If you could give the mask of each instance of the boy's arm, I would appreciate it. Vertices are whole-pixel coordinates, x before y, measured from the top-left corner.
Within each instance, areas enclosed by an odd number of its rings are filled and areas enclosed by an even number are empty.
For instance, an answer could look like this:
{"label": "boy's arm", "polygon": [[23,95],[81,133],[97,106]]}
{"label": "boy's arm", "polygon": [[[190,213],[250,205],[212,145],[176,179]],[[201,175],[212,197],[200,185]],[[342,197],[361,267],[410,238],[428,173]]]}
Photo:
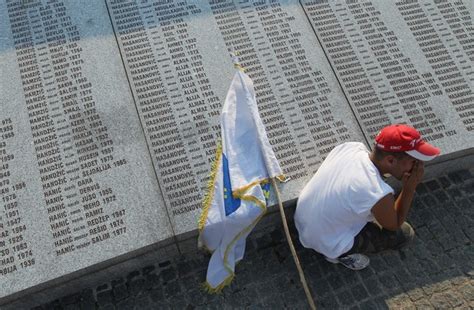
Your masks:
{"label": "boy's arm", "polygon": [[372,213],[379,224],[383,227],[389,230],[397,230],[402,225],[406,218],[412,203],[416,187],[421,182],[424,171],[424,167],[423,163],[417,161],[410,173],[405,173],[402,179],[402,190],[396,200],[392,194],[388,194],[376,203],[372,209]]}

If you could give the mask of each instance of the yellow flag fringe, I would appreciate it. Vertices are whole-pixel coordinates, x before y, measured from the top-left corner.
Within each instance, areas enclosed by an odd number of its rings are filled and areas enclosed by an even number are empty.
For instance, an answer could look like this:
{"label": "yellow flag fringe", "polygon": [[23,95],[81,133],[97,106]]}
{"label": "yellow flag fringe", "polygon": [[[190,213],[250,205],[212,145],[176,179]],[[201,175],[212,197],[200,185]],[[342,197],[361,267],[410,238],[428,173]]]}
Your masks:
{"label": "yellow flag fringe", "polygon": [[[261,215],[256,218],[251,224],[234,237],[227,247],[224,256],[224,264],[229,274],[229,275],[221,284],[214,288],[206,281],[202,283],[202,287],[207,293],[214,294],[219,294],[226,286],[230,285],[236,274],[226,265],[228,254],[228,252],[234,245],[244,234],[253,229],[256,225],[267,212],[266,204],[262,203],[257,197],[250,195],[244,195],[247,190],[257,185],[263,185],[270,182],[270,178],[266,178],[252,182],[248,185],[233,192],[234,198],[252,202],[263,211]],[[214,194],[214,186],[218,168],[222,155],[222,145],[219,140],[216,151],[216,157],[212,165],[210,177],[208,183],[208,187],[203,202],[203,211],[199,220],[199,224],[198,228],[201,232],[204,228],[210,206],[212,202]],[[283,180],[287,178],[283,175],[277,177],[278,180]],[[209,253],[213,253],[204,244],[203,246]]]}
{"label": "yellow flag fringe", "polygon": [[[261,215],[256,218],[251,224],[234,237],[232,241],[226,249],[224,256],[224,264],[230,275],[218,286],[214,288],[206,281],[202,283],[202,288],[207,292],[211,294],[219,294],[226,286],[230,285],[236,275],[226,264],[228,253],[237,240],[241,238],[243,234],[253,229],[256,225],[267,212],[266,204],[262,203],[258,198],[251,195],[244,195],[245,192],[252,187],[258,185],[263,185],[270,182],[269,177],[264,179],[258,180],[253,182],[248,185],[233,192],[234,198],[252,202],[263,211]],[[203,202],[203,210],[199,222],[198,230],[201,232],[204,228],[210,206],[212,202],[214,194],[214,186],[218,168],[222,155],[222,145],[219,140],[216,151],[216,157],[212,165],[210,176],[207,189]],[[277,176],[277,179],[285,180],[285,175]],[[203,243],[203,247],[207,252],[212,253]]]}
{"label": "yellow flag fringe", "polygon": [[[264,178],[266,179],[262,179],[254,181],[240,188],[234,190],[232,194],[234,198],[240,198],[251,188],[257,185],[263,185],[271,182],[270,178]],[[283,182],[287,179],[285,175],[280,175],[276,177],[279,181]]]}
{"label": "yellow flag fringe", "polygon": [[222,155],[222,145],[220,140],[217,144],[216,152],[216,156],[212,164],[209,179],[207,186],[207,190],[205,196],[203,200],[203,210],[199,219],[198,224],[198,229],[201,233],[204,228],[208,213],[211,204],[214,196],[214,188],[215,180],[217,175],[217,171]]}
{"label": "yellow flag fringe", "polygon": [[[245,234],[252,230],[261,219],[266,213],[267,209],[265,205],[264,206],[261,202],[256,205],[261,208],[263,211],[261,215],[256,218],[252,223],[243,230],[238,233],[229,244],[226,249],[224,255],[224,265],[229,273],[229,275],[221,284],[214,288],[207,282],[202,283],[202,286],[205,291],[211,294],[217,294],[221,292],[226,286],[230,285],[234,278],[235,278],[235,274],[232,270],[227,264],[228,256],[229,251],[240,238]],[[246,196],[241,199],[253,201],[258,200],[258,199],[252,196]],[[236,264],[237,265],[239,261],[237,261]]]}
{"label": "yellow flag fringe", "polygon": [[[237,257],[243,257],[246,248],[239,248],[237,252],[234,250],[237,242],[248,235],[266,213],[267,209],[266,202],[270,193],[264,190],[262,198],[260,193],[250,194],[251,188],[271,182],[269,175],[279,175],[275,178],[281,181],[286,180],[275,156],[271,151],[271,147],[267,141],[259,140],[266,135],[260,119],[250,116],[257,113],[255,96],[250,78],[244,74],[241,66],[234,60],[236,67],[240,72],[236,72],[223,107],[222,122],[229,125],[230,132],[240,132],[238,127],[249,128],[264,132],[259,136],[252,136],[250,142],[237,140],[235,144],[224,141],[227,136],[223,130],[223,138],[218,144],[216,151],[216,156],[212,165],[206,192],[202,204],[202,213],[198,220],[198,230],[203,239],[209,215],[222,218],[222,214],[213,213],[218,206],[214,203],[217,196],[221,199],[221,193],[216,193],[216,182],[224,182],[216,178],[222,173],[217,169],[223,165],[223,147],[237,150],[245,146],[245,143],[263,143],[262,147],[267,151],[255,149],[252,154],[256,156],[270,156],[262,159],[266,162],[255,161],[255,175],[252,177],[237,171],[237,183],[241,186],[230,193],[235,199],[246,201],[245,206],[249,211],[250,218],[241,218],[237,217],[233,220],[240,221],[239,225],[226,227],[224,222],[221,232],[213,232],[215,237],[209,240],[219,241],[219,237],[225,237],[225,243],[219,243],[219,252],[209,251],[215,255],[219,254],[219,257],[212,257],[209,268],[215,268],[216,274],[211,273],[210,280],[205,281],[202,286],[208,293],[218,293],[231,283],[235,276],[234,269],[238,262]],[[229,118],[237,112],[235,107],[242,105],[250,110],[236,118]],[[206,247],[204,240],[200,240],[200,247]],[[214,287],[210,285],[211,282],[218,285]],[[247,167],[240,167],[241,170]]]}
{"label": "yellow flag fringe", "polygon": [[201,284],[203,290],[210,294],[220,294],[225,287],[231,284],[235,276],[235,275],[233,272],[229,277],[224,280],[221,284],[214,288],[210,285],[207,281]]}

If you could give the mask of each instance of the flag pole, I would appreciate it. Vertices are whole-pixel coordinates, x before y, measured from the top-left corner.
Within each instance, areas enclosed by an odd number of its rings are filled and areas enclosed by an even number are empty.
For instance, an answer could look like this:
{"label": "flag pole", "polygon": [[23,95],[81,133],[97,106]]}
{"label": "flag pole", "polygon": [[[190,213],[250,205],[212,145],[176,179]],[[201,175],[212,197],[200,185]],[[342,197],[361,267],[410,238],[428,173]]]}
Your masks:
{"label": "flag pole", "polygon": [[[312,297],[306,280],[295,249],[290,235],[286,218],[285,214],[281,200],[279,191],[274,177],[270,177],[271,182],[273,187],[275,191],[279,206],[282,221],[287,241],[291,251],[294,260],[299,274],[300,280],[303,286],[307,299],[309,305],[312,310],[315,310],[316,308],[314,301]],[[234,67],[238,70],[245,71],[241,65],[238,57],[238,53],[233,50],[230,52]],[[268,171],[268,164],[265,159],[265,163]]]}
{"label": "flag pole", "polygon": [[295,249],[290,235],[286,217],[281,200],[280,195],[275,178],[271,178],[271,182],[275,192],[279,207],[281,217],[287,241],[289,246],[295,263],[299,274],[300,280],[303,286],[310,308],[314,310],[316,309],[316,307],[310,291],[301,266]]}

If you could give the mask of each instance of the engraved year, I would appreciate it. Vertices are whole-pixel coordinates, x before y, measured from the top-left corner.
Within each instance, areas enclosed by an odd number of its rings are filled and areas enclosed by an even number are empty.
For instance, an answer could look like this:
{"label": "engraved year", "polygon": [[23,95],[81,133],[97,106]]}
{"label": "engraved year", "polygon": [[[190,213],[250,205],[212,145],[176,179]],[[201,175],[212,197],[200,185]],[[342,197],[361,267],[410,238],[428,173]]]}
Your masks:
{"label": "engraved year", "polygon": [[20,264],[21,268],[26,268],[34,265],[35,263],[35,259],[32,259],[24,261]]}
{"label": "engraved year", "polygon": [[113,232],[114,236],[118,236],[123,234],[126,233],[126,227],[122,227],[114,231]]}

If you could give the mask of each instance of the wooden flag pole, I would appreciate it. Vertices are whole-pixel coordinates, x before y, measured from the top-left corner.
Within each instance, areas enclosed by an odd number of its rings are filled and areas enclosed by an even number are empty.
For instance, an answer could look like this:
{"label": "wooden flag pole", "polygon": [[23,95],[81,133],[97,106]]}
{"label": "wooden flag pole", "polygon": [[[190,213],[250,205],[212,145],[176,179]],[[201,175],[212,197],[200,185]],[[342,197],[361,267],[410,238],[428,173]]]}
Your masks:
{"label": "wooden flag pole", "polygon": [[[306,296],[311,309],[315,310],[316,308],[308,286],[301,266],[298,257],[291,239],[286,218],[281,200],[279,191],[276,183],[274,178],[270,178],[275,191],[279,206],[281,216],[284,229],[289,246],[296,265],[297,267],[301,283],[302,283]],[[244,71],[243,67],[241,66],[238,58],[237,53],[231,52],[232,60],[235,68],[239,70]],[[265,163],[268,169],[268,164],[266,161]]]}
{"label": "wooden flag pole", "polygon": [[310,291],[306,280],[295,249],[290,235],[286,218],[285,214],[281,200],[280,195],[275,178],[271,178],[272,185],[275,191],[278,202],[281,217],[288,244],[289,246],[299,274],[300,280],[303,286],[310,308],[314,310],[316,309],[316,307]]}

